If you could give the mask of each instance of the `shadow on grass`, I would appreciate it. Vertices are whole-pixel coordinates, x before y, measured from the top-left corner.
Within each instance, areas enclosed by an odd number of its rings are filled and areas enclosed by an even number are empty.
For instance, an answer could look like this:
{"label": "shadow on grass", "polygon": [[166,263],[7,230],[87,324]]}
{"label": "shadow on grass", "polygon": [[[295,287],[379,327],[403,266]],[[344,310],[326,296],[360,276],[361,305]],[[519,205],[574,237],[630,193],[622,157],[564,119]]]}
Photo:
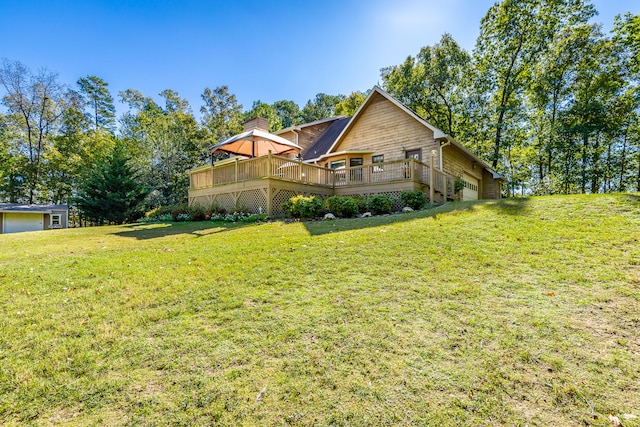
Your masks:
{"label": "shadow on grass", "polygon": [[117,232],[112,234],[122,237],[133,238],[140,240],[146,240],[165,237],[174,235],[187,234],[196,237],[202,237],[208,235],[215,234],[246,226],[253,225],[249,223],[239,223],[217,222],[204,221],[200,222],[156,223],[139,223],[122,226],[127,230]]}
{"label": "shadow on grass", "polygon": [[[472,211],[480,206],[510,215],[520,215],[526,211],[529,198],[518,198],[516,199],[505,199],[498,201],[486,201],[452,202],[430,209],[408,213],[399,213],[388,215],[365,218],[339,219],[334,221],[306,221],[302,223],[311,236],[376,227],[401,222],[412,221],[417,219],[434,217],[452,212]],[[203,221],[201,222],[158,223],[151,224],[147,223],[132,224],[123,226],[126,230],[113,233],[118,236],[142,240],[146,240],[174,235],[191,235],[195,237],[201,237],[244,227],[255,225],[251,223],[236,223]],[[630,196],[640,200],[639,196]]]}
{"label": "shadow on grass", "polygon": [[635,203],[640,203],[640,193],[622,193],[621,195],[621,199],[626,202]]}
{"label": "shadow on grass", "polygon": [[308,232],[313,236],[352,230],[383,226],[385,225],[425,218],[436,217],[441,214],[455,211],[457,212],[471,210],[475,209],[476,202],[454,202],[426,210],[407,213],[398,213],[387,215],[363,218],[340,219],[333,221],[314,221],[304,222],[304,225]]}
{"label": "shadow on grass", "polygon": [[495,201],[491,203],[486,203],[485,206],[486,208],[498,211],[500,213],[514,216],[521,215],[527,212],[530,201],[530,197],[519,197],[515,198],[508,198]]}
{"label": "shadow on grass", "polygon": [[518,198],[516,199],[489,200],[458,202],[452,202],[431,209],[409,213],[401,214],[396,214],[366,218],[343,219],[334,221],[319,221],[305,222],[304,224],[308,232],[312,235],[319,235],[357,229],[362,229],[372,227],[377,227],[399,222],[413,221],[417,219],[435,217],[439,215],[455,212],[470,211],[474,210],[480,207],[498,211],[501,213],[509,215],[520,215],[525,213],[529,202],[529,198]]}

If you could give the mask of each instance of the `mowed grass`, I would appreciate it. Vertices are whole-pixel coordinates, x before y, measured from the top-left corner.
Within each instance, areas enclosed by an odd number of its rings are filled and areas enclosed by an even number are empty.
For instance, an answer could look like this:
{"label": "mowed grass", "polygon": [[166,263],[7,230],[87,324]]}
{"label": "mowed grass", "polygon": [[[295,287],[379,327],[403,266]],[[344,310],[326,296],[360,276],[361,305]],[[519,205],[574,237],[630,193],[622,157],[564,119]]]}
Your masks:
{"label": "mowed grass", "polygon": [[445,205],[434,210],[384,217],[326,222],[237,225],[194,223],[117,226],[0,236],[0,425],[297,425],[340,426],[580,425],[611,426],[611,413],[626,426],[640,426],[640,195],[548,197]]}

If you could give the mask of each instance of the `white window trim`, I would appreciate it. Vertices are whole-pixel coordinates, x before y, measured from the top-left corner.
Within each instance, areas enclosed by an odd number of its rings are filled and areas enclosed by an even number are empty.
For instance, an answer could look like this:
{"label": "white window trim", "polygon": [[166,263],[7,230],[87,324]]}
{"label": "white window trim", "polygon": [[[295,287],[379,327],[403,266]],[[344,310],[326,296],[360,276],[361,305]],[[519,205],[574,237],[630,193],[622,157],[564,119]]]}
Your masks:
{"label": "white window trim", "polygon": [[62,214],[50,214],[50,222],[49,226],[50,228],[54,228],[54,223],[53,224],[54,217],[57,217],[58,221],[58,223],[59,224],[55,225],[56,228],[62,228]]}

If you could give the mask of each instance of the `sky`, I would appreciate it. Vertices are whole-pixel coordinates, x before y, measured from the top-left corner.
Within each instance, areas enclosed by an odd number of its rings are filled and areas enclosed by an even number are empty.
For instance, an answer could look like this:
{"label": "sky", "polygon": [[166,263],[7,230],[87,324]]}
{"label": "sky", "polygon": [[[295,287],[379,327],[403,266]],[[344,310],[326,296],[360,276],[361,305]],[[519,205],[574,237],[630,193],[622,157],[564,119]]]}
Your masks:
{"label": "sky", "polygon": [[[480,21],[494,0],[419,0],[233,1],[216,0],[139,1],[105,0],[59,1],[0,0],[0,58],[19,61],[34,71],[44,67],[59,74],[60,82],[73,87],[80,76],[95,75],[106,81],[115,99],[120,91],[131,88],[155,98],[165,89],[172,89],[188,100],[197,116],[202,103],[200,97],[205,87],[227,86],[247,111],[256,99],[268,103],[283,99],[293,100],[301,107],[318,93],[348,94],[356,90],[365,91],[380,82],[380,68],[400,64],[409,55],[415,55],[421,47],[437,43],[444,32],[448,32],[463,48],[472,51],[479,32]],[[640,13],[640,0],[594,0],[599,15],[595,19],[608,32],[612,27],[614,16],[624,12]],[[118,113],[126,112],[126,106],[116,103]]]}

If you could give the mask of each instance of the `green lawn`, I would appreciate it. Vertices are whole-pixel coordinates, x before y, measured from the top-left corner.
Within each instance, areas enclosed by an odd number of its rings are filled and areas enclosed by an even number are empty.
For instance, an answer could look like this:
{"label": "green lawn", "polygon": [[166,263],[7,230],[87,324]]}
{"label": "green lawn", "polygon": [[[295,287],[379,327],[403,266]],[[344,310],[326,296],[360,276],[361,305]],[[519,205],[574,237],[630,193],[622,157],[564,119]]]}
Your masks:
{"label": "green lawn", "polygon": [[611,426],[610,413],[618,417],[625,426],[640,426],[640,195],[550,197],[454,204],[427,211],[383,217],[325,222],[249,225],[194,223],[115,226],[0,236],[0,425],[266,425],[369,426],[514,425]]}

